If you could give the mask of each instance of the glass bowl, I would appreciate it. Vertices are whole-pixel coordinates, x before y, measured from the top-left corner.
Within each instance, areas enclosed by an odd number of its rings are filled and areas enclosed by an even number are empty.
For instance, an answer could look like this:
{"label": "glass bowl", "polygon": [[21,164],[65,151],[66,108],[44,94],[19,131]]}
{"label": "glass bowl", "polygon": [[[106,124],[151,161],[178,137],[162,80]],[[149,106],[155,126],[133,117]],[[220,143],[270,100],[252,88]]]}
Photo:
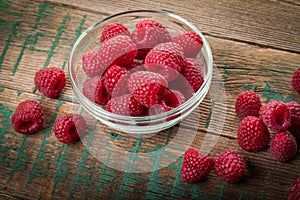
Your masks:
{"label": "glass bowl", "polygon": [[[147,10],[133,10],[112,15],[104,19],[97,22],[82,33],[75,43],[71,52],[68,64],[69,68],[68,69],[70,79],[73,89],[78,101],[85,111],[98,120],[108,126],[114,129],[131,134],[143,134],[156,133],[175,125],[181,121],[193,111],[202,101],[210,88],[213,68],[213,62],[212,53],[209,45],[202,33],[193,25],[189,22],[181,17],[171,13],[163,11]],[[124,25],[132,32],[135,28],[136,23],[144,19],[157,21],[160,23],[169,31],[172,37],[181,33],[193,31],[200,35],[203,41],[202,49],[196,58],[201,64],[204,78],[204,82],[198,91],[193,94],[189,99],[179,106],[167,112],[159,114],[139,117],[125,116],[116,114],[106,111],[105,107],[99,106],[83,95],[82,90],[84,82],[88,79],[82,67],[82,57],[85,52],[92,51],[98,48],[102,31],[107,24],[118,22]]]}

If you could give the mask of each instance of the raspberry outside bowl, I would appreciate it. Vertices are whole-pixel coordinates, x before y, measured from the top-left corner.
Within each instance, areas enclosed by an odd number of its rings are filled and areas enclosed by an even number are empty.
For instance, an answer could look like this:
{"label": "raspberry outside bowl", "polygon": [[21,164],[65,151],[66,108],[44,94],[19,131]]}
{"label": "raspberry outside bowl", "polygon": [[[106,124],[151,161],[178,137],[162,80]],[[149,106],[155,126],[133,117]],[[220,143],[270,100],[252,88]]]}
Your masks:
{"label": "raspberry outside bowl", "polygon": [[[110,127],[117,130],[132,134],[144,134],[155,133],[161,131],[177,124],[197,108],[204,98],[210,88],[213,68],[213,62],[212,53],[209,45],[202,33],[193,25],[189,22],[181,17],[174,14],[162,11],[146,10],[136,10],[134,11],[129,11],[116,14],[99,21],[84,31],[75,43],[71,52],[68,64],[69,75],[73,90],[80,104],[89,115]],[[82,56],[87,52],[92,51],[98,48],[101,35],[106,25],[117,22],[122,24],[128,28],[131,33],[135,28],[135,24],[142,20],[155,20],[162,24],[169,32],[172,37],[187,32],[195,32],[201,37],[203,44],[200,52],[196,58],[201,64],[204,81],[199,90],[195,92],[192,96],[179,106],[163,113],[146,116],[126,116],[108,112],[105,107],[95,103],[86,97],[82,92],[84,83],[88,78],[82,66]]]}

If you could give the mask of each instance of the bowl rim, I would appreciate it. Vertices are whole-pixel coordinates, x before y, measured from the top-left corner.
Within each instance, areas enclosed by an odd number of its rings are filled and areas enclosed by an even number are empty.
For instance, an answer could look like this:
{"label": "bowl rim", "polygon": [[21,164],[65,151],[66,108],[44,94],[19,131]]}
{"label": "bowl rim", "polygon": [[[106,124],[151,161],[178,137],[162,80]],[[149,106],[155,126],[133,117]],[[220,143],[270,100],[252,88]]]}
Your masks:
{"label": "bowl rim", "polygon": [[[112,118],[124,121],[140,121],[142,122],[150,120],[152,122],[156,120],[159,120],[163,117],[169,117],[178,114],[177,112],[183,110],[190,104],[198,98],[196,97],[203,93],[203,88],[210,87],[212,77],[213,67],[213,58],[211,49],[209,44],[203,34],[199,31],[197,27],[182,17],[173,13],[161,10],[155,10],[141,9],[139,10],[132,10],[121,12],[114,14],[108,16],[96,22],[85,30],[81,34],[77,39],[72,48],[68,61],[68,71],[70,79],[71,84],[75,94],[80,104],[84,106],[87,109],[86,105],[90,108],[92,107],[97,113],[99,113],[106,118]],[[169,111],[158,114],[147,116],[126,116],[113,113],[109,112],[86,97],[85,97],[77,85],[72,70],[72,61],[75,53],[82,40],[95,28],[100,24],[114,18],[124,15],[138,13],[144,13],[153,13],[165,15],[169,17],[174,18],[179,21],[185,24],[200,36],[203,42],[202,48],[204,48],[207,55],[207,73],[204,82],[200,88],[189,99],[182,104],[175,108]],[[82,98],[85,101],[81,101]],[[94,115],[89,111],[90,114]]]}

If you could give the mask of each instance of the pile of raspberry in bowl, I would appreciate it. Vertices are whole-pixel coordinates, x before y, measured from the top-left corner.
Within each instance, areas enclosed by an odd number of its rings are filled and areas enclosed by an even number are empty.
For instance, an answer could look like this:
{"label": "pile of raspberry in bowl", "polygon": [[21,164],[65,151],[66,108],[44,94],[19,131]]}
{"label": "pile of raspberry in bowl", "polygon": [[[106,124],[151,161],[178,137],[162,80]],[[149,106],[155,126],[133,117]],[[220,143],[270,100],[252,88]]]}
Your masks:
{"label": "pile of raspberry in bowl", "polygon": [[179,122],[194,110],[201,102],[207,93],[211,82],[212,70],[212,55],[209,45],[199,30],[186,20],[176,15],[160,11],[141,11],[130,11],[114,15],[96,23],[82,34],[74,45],[69,61],[69,73],[73,89],[82,107],[91,115],[103,123],[120,131],[139,134],[157,132],[170,127]]}

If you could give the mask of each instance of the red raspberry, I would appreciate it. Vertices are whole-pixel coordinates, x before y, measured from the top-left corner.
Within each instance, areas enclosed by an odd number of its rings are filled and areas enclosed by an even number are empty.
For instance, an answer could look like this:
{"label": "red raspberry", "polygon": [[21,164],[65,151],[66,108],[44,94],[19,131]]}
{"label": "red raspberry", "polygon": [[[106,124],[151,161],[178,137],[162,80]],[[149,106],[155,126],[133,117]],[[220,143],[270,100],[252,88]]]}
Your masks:
{"label": "red raspberry", "polygon": [[151,20],[143,20],[136,24],[136,29],[133,31],[132,36],[133,40],[135,43],[137,47],[138,51],[137,58],[143,60],[149,51],[158,44],[171,41],[172,39],[169,33],[165,27],[161,24],[155,21]]}
{"label": "red raspberry", "polygon": [[150,71],[158,73],[165,77],[168,81],[171,81],[175,79],[178,75],[184,60],[183,59],[181,55],[174,53],[169,52],[171,51],[161,50],[159,51],[151,50],[147,55],[145,59],[145,68]]}
{"label": "red raspberry", "polygon": [[288,102],[290,103],[286,103],[286,104],[289,109],[291,113],[291,124],[288,130],[300,141],[300,105],[295,102]]}
{"label": "red raspberry", "polygon": [[136,100],[129,94],[125,94],[125,95],[119,97],[115,97],[110,100],[107,105],[107,111],[117,114],[121,115],[130,116],[140,116],[143,112],[144,106],[141,104]]}
{"label": "red raspberry", "polygon": [[65,144],[69,144],[74,142],[78,140],[80,135],[84,133],[86,127],[86,123],[84,119],[81,115],[75,114],[68,114],[64,115],[58,116],[52,128],[55,134],[55,135],[59,141]]}
{"label": "red raspberry", "polygon": [[185,57],[191,58],[195,58],[202,48],[203,42],[201,38],[197,33],[193,32],[188,32],[176,36],[173,38],[173,42],[175,42],[179,44],[183,47]]}
{"label": "red raspberry", "polygon": [[94,77],[92,76],[102,75],[106,69],[106,66],[102,65],[101,64],[100,58],[98,52],[86,52],[82,57],[82,66],[84,71],[88,77]]}
{"label": "red raspberry", "polygon": [[290,194],[288,198],[288,200],[299,200],[300,198],[300,177],[298,177],[295,182],[294,184],[291,188]]}
{"label": "red raspberry", "polygon": [[130,36],[130,32],[129,32],[128,28],[121,24],[116,22],[116,23],[107,24],[104,28],[103,30],[100,38],[100,42],[103,42],[118,35],[125,35]]}
{"label": "red raspberry", "polygon": [[19,104],[16,109],[11,118],[12,127],[13,127],[15,131],[24,134],[31,134],[41,129],[44,121],[44,115],[42,106],[37,102],[33,100],[26,100],[19,103]]}
{"label": "red raspberry", "polygon": [[35,73],[34,82],[37,89],[39,91],[45,96],[50,98],[54,98],[58,96],[66,85],[66,79],[64,71],[59,68],[54,67],[50,67],[38,71]]}
{"label": "red raspberry", "polygon": [[[185,97],[179,91],[166,89],[166,90],[161,96],[161,103],[157,104],[153,106],[151,111],[149,112],[152,114],[158,114],[169,111],[174,108],[178,107],[179,106],[185,102]],[[154,113],[151,112],[153,109]]]}
{"label": "red raspberry", "polygon": [[214,160],[209,156],[205,154],[200,152],[196,149],[192,148],[188,148],[185,153],[184,155],[183,162],[181,169],[181,177],[184,182],[186,182],[191,183],[200,181],[206,178],[210,172],[213,167],[214,163]]}
{"label": "red raspberry", "polygon": [[181,73],[186,79],[189,83],[193,89],[194,92],[197,92],[204,82],[203,74],[202,73],[201,66],[198,60],[194,59],[185,59],[185,60],[184,64],[181,70]]}
{"label": "red raspberry", "polygon": [[183,57],[184,57],[184,55],[183,48],[178,44],[174,42],[167,42],[165,43],[161,43],[154,47],[153,50],[154,51],[159,51],[164,50],[174,54],[177,54]]}
{"label": "red raspberry", "polygon": [[95,76],[89,79],[84,82],[82,91],[85,96],[89,99],[98,104],[103,106],[106,105],[111,96],[108,94],[105,88],[104,83],[104,78],[100,76]]}
{"label": "red raspberry", "polygon": [[132,93],[136,90],[141,90],[145,84],[155,83],[163,86],[166,87],[168,86],[168,82],[167,81],[164,77],[159,74],[153,72],[145,71],[137,71],[133,73],[132,73],[129,78],[127,84],[130,93]]}
{"label": "red raspberry", "polygon": [[222,178],[224,180],[229,183],[236,183],[241,181],[246,175],[246,171],[247,171],[246,167],[246,163],[243,157],[238,153],[234,151],[230,150],[226,150],[215,158],[215,170],[216,174]]}
{"label": "red raspberry", "polygon": [[145,83],[140,89],[136,89],[132,94],[133,97],[140,103],[149,108],[159,103],[160,101],[160,95],[161,91],[165,90],[165,87],[160,84],[156,83]]}
{"label": "red raspberry", "polygon": [[298,68],[294,73],[292,77],[292,85],[293,89],[299,93],[300,95],[300,68]]}
{"label": "red raspberry", "polygon": [[114,64],[122,66],[124,66],[132,63],[136,55],[137,51],[136,46],[130,37],[126,35],[118,35],[116,36],[103,42],[100,47],[98,51],[98,55],[99,63],[102,69],[106,69],[110,66]]}
{"label": "red raspberry", "polygon": [[267,127],[266,126],[261,119],[258,118],[253,116],[246,116],[240,124],[237,131],[237,139],[238,143],[242,149],[249,151],[259,151],[264,149],[268,146],[270,139],[270,134]]}
{"label": "red raspberry", "polygon": [[285,162],[290,160],[295,157],[297,150],[297,143],[295,137],[287,131],[283,131],[285,132],[280,132],[276,134],[275,134],[270,143],[270,152],[275,159],[280,162]]}
{"label": "red raspberry", "polygon": [[115,97],[116,96],[120,96],[124,94],[128,93],[128,91],[127,87],[124,87],[124,85],[127,86],[127,80],[128,70],[124,68],[117,65],[113,65],[107,70],[104,76],[104,84],[106,89],[109,94]]}
{"label": "red raspberry", "polygon": [[259,110],[262,105],[259,95],[252,91],[244,91],[246,92],[241,92],[237,97],[235,104],[235,109],[237,116],[241,119],[242,119],[248,116],[253,116],[258,117],[259,115]]}
{"label": "red raspberry", "polygon": [[262,119],[266,125],[271,130],[275,132],[285,131],[289,128],[291,120],[291,115],[289,110],[286,104],[280,101],[273,101],[275,102],[271,102],[267,103],[260,108],[259,114]]}

